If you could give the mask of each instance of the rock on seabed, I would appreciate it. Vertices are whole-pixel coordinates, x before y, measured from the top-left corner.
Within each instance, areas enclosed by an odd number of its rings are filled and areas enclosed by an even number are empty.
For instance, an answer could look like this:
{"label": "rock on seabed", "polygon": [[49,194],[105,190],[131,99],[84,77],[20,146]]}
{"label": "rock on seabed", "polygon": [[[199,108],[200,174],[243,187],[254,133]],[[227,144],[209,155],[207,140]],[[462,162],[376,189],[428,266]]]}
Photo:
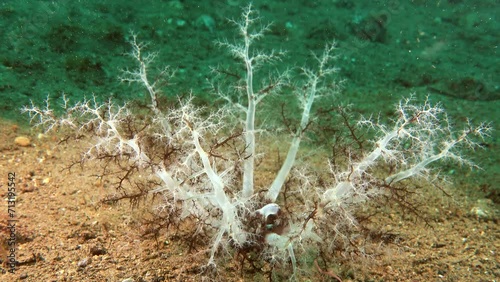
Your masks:
{"label": "rock on seabed", "polygon": [[19,146],[26,147],[30,145],[30,139],[27,137],[23,136],[19,136],[14,139],[14,143]]}

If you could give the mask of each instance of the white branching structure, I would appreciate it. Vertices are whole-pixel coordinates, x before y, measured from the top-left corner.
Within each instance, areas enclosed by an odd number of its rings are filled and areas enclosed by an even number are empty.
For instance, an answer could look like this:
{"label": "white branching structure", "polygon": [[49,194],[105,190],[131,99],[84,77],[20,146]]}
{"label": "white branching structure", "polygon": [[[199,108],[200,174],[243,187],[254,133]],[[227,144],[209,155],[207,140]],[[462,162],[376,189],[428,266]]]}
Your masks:
{"label": "white branching structure", "polygon": [[[410,178],[429,175],[429,164],[446,159],[469,164],[457,151],[462,147],[474,147],[473,137],[485,138],[490,128],[486,125],[474,126],[470,124],[462,131],[457,132],[452,129],[442,108],[427,101],[422,105],[414,105],[411,99],[404,100],[396,107],[397,116],[389,126],[369,120],[360,120],[356,126],[367,126],[376,132],[376,139],[369,150],[342,168],[331,166],[331,183],[321,186],[308,173],[306,168],[295,167],[297,155],[306,130],[315,117],[314,106],[317,101],[335,92],[334,75],[338,70],[332,65],[334,60],[335,44],[327,44],[323,53],[315,58],[316,66],[301,68],[303,83],[294,88],[298,101],[300,121],[292,135],[288,152],[270,187],[255,187],[255,159],[258,147],[256,135],[260,129],[256,119],[260,105],[266,97],[280,91],[290,78],[289,71],[257,84],[254,79],[261,66],[279,60],[282,52],[264,52],[251,49],[256,40],[261,39],[268,27],[258,27],[259,19],[249,5],[244,11],[241,20],[235,22],[241,37],[236,43],[219,42],[245,66],[245,73],[236,88],[241,97],[236,99],[228,93],[218,91],[218,96],[228,102],[228,107],[211,113],[192,104],[191,99],[178,101],[177,107],[162,107],[158,102],[160,80],[150,81],[148,70],[156,55],[144,54],[144,46],[133,36],[131,42],[133,50],[131,54],[138,65],[137,69],[124,71],[121,81],[141,83],[148,91],[151,115],[143,120],[137,119],[129,105],[116,105],[112,101],[100,102],[94,97],[72,104],[64,96],[60,107],[63,113],[58,116],[47,98],[44,108],[33,104],[22,109],[31,116],[32,124],[43,127],[48,131],[67,126],[76,132],[87,133],[92,139],[91,145],[84,154],[85,159],[117,158],[131,163],[135,169],[151,173],[162,185],[149,189],[149,193],[163,193],[165,201],[161,208],[174,214],[177,221],[192,219],[198,232],[204,232],[211,240],[209,246],[209,265],[216,265],[216,256],[222,248],[240,249],[260,243],[264,258],[271,262],[291,263],[295,274],[298,267],[297,252],[331,247],[335,238],[344,236],[341,232],[342,226],[356,225],[353,210],[370,199],[386,193],[382,190]],[[300,199],[300,204],[282,207],[283,187],[293,170],[299,186],[293,188],[295,197]],[[240,153],[231,155],[219,148],[231,141],[240,142]],[[374,175],[374,168],[387,163],[396,169],[384,176]],[[173,73],[167,67],[157,76],[164,80],[172,78]]]}

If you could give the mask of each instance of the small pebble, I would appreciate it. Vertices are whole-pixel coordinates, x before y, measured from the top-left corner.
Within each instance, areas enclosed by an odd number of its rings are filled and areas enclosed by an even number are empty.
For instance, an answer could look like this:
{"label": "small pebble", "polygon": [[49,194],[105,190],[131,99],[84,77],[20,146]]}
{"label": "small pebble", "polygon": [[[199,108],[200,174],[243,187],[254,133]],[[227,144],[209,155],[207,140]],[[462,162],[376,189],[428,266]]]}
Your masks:
{"label": "small pebble", "polygon": [[17,137],[16,137],[14,141],[16,145],[24,147],[26,147],[30,145],[30,139],[24,136],[19,136]]}
{"label": "small pebble", "polygon": [[91,263],[92,259],[91,261],[91,258],[87,258],[89,257],[85,258],[79,261],[77,264],[78,267],[83,268],[87,266],[87,265]]}

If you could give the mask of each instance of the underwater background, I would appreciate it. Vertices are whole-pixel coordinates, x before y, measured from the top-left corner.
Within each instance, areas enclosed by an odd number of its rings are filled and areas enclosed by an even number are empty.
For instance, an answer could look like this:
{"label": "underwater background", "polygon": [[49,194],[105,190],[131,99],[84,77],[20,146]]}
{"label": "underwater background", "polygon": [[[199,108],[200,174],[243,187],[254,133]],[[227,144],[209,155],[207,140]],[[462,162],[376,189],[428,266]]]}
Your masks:
{"label": "underwater background", "polygon": [[[442,172],[470,197],[487,199],[495,209],[492,220],[496,223],[500,197],[500,58],[498,52],[500,37],[500,4],[498,0],[451,0],[439,1],[417,0],[356,1],[340,0],[266,1],[256,0],[251,3],[260,14],[264,23],[273,22],[265,38],[257,43],[255,47],[265,50],[286,50],[286,57],[268,68],[278,70],[309,65],[314,61],[310,53],[320,53],[327,42],[336,41],[338,45],[336,66],[340,69],[339,79],[345,79],[343,91],[333,98],[332,103],[351,105],[353,111],[364,116],[379,115],[384,119],[392,118],[394,105],[402,98],[414,95],[417,101],[429,100],[441,104],[459,129],[468,117],[473,123],[490,122],[493,129],[491,137],[482,144],[483,149],[467,155],[483,169],[468,173],[468,168],[443,167]],[[247,1],[230,0],[196,1],[139,0],[131,1],[64,0],[56,1],[34,0],[0,0],[0,118],[27,128],[29,120],[19,110],[31,101],[41,105],[49,94],[55,105],[64,93],[73,102],[94,95],[100,100],[112,99],[119,103],[147,100],[148,94],[141,86],[121,83],[118,78],[122,70],[135,68],[133,59],[126,54],[132,50],[128,41],[133,33],[138,34],[138,41],[148,43],[148,52],[159,52],[152,67],[160,69],[167,65],[177,70],[176,76],[161,91],[169,99],[192,94],[200,105],[216,107],[218,103],[208,82],[213,76],[212,67],[239,65],[226,50],[217,46],[216,40],[234,40],[239,35],[228,19],[238,19]]]}

